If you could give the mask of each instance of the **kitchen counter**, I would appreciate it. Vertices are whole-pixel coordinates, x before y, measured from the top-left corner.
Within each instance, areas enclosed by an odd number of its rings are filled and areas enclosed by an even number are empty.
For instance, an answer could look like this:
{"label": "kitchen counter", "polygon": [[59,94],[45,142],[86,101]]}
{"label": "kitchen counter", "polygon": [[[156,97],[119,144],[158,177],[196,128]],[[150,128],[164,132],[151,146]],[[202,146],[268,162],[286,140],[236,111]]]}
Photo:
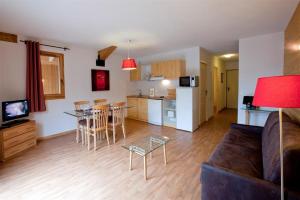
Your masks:
{"label": "kitchen counter", "polygon": [[147,95],[140,95],[142,96],[138,95],[130,95],[126,97],[129,98],[141,98],[148,99],[161,100],[165,100],[163,99],[168,100],[176,100],[176,97],[166,96],[157,96],[151,97]]}

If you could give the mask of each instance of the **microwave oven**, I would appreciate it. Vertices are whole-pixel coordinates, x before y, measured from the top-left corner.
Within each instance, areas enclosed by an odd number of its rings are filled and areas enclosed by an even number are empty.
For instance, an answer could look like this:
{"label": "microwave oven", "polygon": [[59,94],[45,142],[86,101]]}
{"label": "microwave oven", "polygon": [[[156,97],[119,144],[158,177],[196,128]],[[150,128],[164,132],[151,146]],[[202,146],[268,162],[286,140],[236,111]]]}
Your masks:
{"label": "microwave oven", "polygon": [[179,86],[182,87],[198,87],[199,85],[199,76],[183,76],[179,78]]}

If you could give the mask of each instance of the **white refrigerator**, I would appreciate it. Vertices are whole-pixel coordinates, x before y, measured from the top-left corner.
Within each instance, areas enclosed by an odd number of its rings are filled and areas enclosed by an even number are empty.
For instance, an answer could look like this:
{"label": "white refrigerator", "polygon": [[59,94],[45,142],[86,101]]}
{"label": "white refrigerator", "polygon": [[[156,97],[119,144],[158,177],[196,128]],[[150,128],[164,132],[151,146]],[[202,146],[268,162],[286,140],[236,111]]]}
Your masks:
{"label": "white refrigerator", "polygon": [[178,129],[187,131],[192,132],[196,130],[199,126],[199,100],[198,102],[199,94],[199,88],[197,87],[178,87],[176,90],[176,113],[177,119],[176,128]]}

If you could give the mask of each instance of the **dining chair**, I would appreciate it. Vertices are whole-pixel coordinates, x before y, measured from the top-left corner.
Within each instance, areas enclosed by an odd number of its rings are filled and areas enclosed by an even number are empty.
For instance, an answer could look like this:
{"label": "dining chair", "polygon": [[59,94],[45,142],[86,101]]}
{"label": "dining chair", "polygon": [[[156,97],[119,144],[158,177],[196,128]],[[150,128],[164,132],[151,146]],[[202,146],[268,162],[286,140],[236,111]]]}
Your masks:
{"label": "dining chair", "polygon": [[94,139],[94,151],[96,151],[97,145],[97,137],[99,134],[101,141],[102,139],[102,132],[105,131],[107,142],[109,146],[108,127],[108,119],[109,105],[95,105],[96,106],[93,106],[92,114],[93,112],[93,117],[91,121],[90,127],[88,130],[87,134],[87,138],[88,150],[90,150],[90,137],[92,136]]}
{"label": "dining chair", "polygon": [[[87,123],[85,118],[77,118],[77,123],[76,138],[76,142],[79,143],[79,137],[81,134],[81,140],[83,146],[85,144],[86,132],[86,125]],[[74,102],[75,110],[77,111],[86,109],[90,105],[89,101],[83,100],[82,101],[78,101]]]}
{"label": "dining chair", "polygon": [[106,103],[107,101],[107,99],[95,99],[94,102],[95,105],[102,105]]}
{"label": "dining chair", "polygon": [[108,129],[113,131],[113,143],[115,143],[116,133],[116,127],[121,125],[124,138],[126,138],[125,124],[124,115],[124,106],[127,104],[124,102],[118,102],[120,103],[115,103],[111,105],[112,115],[112,116],[109,120],[108,125]]}

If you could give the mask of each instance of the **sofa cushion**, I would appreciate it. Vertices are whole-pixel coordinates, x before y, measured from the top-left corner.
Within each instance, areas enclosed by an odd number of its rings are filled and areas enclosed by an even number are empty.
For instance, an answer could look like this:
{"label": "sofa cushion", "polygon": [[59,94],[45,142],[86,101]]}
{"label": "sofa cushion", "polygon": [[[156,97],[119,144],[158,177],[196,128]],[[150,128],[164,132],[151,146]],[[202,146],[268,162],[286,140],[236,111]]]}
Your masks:
{"label": "sofa cushion", "polygon": [[[284,172],[285,186],[299,190],[300,182],[299,184],[300,176],[300,126],[293,122],[288,116],[283,113],[283,133],[284,163]],[[280,185],[280,149],[279,126],[279,119],[278,112],[272,112],[269,116],[262,134],[262,143],[263,165],[264,179]]]}
{"label": "sofa cushion", "polygon": [[254,134],[243,131],[240,129],[231,128],[229,132],[225,136],[223,140],[216,148],[209,160],[209,163],[214,166],[218,166],[232,170],[246,175],[253,176],[259,178],[263,178],[262,169],[261,141],[261,135],[257,134]]}

